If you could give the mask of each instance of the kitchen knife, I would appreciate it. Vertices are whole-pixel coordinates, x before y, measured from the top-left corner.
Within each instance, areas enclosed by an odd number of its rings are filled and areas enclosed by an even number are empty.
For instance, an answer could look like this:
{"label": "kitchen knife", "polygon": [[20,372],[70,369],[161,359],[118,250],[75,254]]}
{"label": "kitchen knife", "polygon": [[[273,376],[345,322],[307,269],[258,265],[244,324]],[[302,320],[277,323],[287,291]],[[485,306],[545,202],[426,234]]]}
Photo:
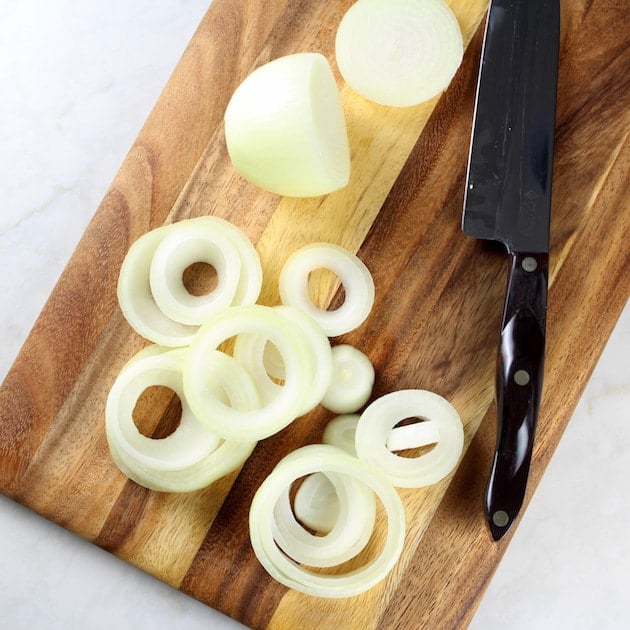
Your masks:
{"label": "kitchen knife", "polygon": [[549,234],[560,20],[559,0],[492,0],[488,12],[477,91],[463,212],[462,229],[467,236],[498,241],[504,245],[509,255],[509,275],[501,328],[496,377],[497,443],[485,497],[486,516],[493,539],[498,540],[508,531],[518,514],[524,499],[542,390],[547,299]]}

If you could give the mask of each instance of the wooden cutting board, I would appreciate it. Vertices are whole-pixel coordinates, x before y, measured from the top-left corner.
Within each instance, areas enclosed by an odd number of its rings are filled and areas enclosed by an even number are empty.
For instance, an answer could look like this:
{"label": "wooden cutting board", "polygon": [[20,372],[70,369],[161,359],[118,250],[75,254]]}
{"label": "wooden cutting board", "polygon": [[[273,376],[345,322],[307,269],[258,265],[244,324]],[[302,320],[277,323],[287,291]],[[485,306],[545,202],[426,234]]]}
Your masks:
{"label": "wooden cutting board", "polygon": [[[333,43],[337,24],[352,0],[248,0],[215,0],[129,153],[0,390],[0,489],[8,496],[165,581],[254,628],[384,628],[461,627],[469,621],[509,539],[495,545],[486,530],[481,504],[494,441],[495,417],[493,402],[494,361],[507,269],[506,256],[460,234],[461,204],[486,0],[450,0],[468,45],[463,65],[446,93],[428,104],[403,110],[377,106],[351,93],[337,74],[347,117],[352,153],[352,179],[348,188],[323,198],[300,200],[280,198],[250,186],[234,172],[227,157],[222,128],[223,110],[234,88],[255,67],[275,57],[299,51],[322,51],[334,65]],[[104,434],[103,407],[110,386],[125,361],[145,343],[125,323],[117,306],[115,290],[120,263],[133,240],[161,224],[206,214],[223,216],[242,228],[256,244],[265,268],[263,303],[277,304],[277,272],[288,254],[306,242],[333,241],[359,253],[374,275],[377,292],[374,312],[362,327],[342,339],[366,351],[377,369],[375,396],[406,387],[421,387],[441,393],[457,407],[465,424],[467,451],[454,477],[428,489],[401,492],[410,525],[402,560],[386,581],[362,596],[338,601],[317,600],[288,590],[270,579],[257,562],[248,543],[247,512],[255,490],[281,456],[301,445],[318,441],[331,414],[320,408],[259,445],[241,471],[195,494],[170,495],[148,491],[123,478],[111,461]],[[592,369],[629,294],[630,112],[630,5],[624,0],[565,0],[563,4],[545,390],[529,488],[530,497],[572,413]],[[334,300],[334,286],[321,279],[321,300]]]}

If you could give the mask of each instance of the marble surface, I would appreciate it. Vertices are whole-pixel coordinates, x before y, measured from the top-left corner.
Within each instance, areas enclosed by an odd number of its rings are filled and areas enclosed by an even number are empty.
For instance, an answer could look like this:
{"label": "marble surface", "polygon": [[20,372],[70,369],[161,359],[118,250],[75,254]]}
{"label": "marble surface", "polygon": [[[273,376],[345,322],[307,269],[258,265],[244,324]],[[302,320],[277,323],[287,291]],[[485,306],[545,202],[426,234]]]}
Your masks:
{"label": "marble surface", "polygon": [[[5,375],[69,257],[206,8],[209,0],[112,0],[108,2],[59,0],[0,1],[0,243],[0,381]],[[500,628],[627,628],[627,590],[630,572],[630,545],[627,533],[630,511],[626,488],[630,472],[630,384],[627,355],[630,348],[630,311],[627,306],[596,369],[562,441],[471,625],[476,630]],[[0,579],[0,628],[35,628],[237,628],[241,626],[8,500],[0,496],[0,537],[2,544]]]}

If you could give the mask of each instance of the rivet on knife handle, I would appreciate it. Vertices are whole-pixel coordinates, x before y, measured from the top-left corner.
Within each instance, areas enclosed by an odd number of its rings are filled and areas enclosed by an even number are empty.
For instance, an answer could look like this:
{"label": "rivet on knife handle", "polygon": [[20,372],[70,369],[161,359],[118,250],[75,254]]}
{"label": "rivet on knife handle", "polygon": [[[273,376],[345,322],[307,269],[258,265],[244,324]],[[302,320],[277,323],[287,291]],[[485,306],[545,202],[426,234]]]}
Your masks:
{"label": "rivet on knife handle", "polygon": [[498,541],[508,530],[518,514],[524,499],[542,390],[544,357],[548,270],[548,256],[544,254],[513,254],[510,258],[509,279],[497,361],[496,384],[497,412],[497,444],[491,471],[486,490],[485,507],[487,519],[493,538]]}

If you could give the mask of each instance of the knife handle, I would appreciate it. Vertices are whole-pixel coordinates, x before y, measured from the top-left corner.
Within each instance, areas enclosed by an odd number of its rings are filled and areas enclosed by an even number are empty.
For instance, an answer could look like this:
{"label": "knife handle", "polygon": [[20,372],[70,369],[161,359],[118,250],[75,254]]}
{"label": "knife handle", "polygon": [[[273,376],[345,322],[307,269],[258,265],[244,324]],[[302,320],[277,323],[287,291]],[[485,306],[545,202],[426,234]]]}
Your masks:
{"label": "knife handle", "polygon": [[510,268],[497,363],[496,381],[497,425],[497,440],[493,463],[486,490],[485,503],[486,516],[493,539],[498,541],[508,531],[518,514],[524,499],[542,390],[544,358],[548,276],[548,255],[511,253]]}

